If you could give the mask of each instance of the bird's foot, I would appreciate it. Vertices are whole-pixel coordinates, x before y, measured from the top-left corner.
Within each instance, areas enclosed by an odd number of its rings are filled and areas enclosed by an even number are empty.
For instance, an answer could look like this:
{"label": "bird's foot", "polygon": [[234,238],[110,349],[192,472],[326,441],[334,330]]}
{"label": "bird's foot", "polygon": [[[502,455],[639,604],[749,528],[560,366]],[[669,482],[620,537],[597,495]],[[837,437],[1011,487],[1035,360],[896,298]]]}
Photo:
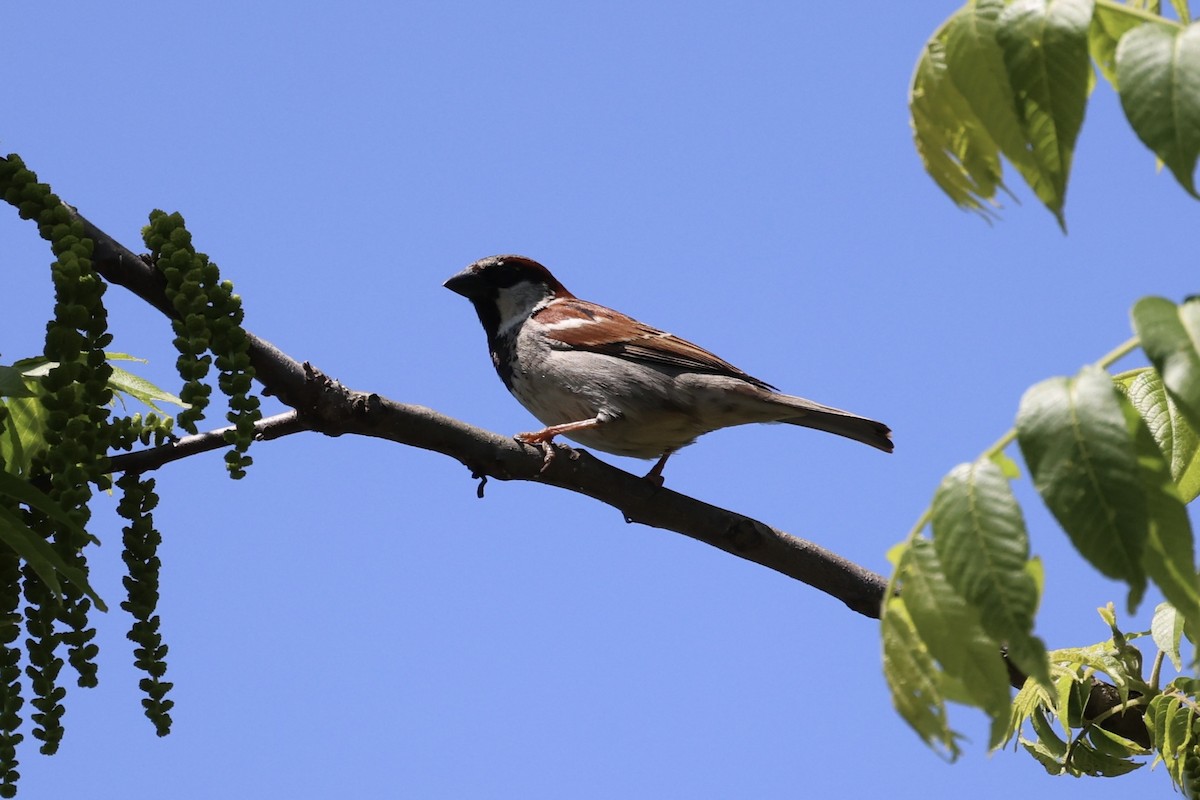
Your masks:
{"label": "bird's foot", "polygon": [[556,457],[556,449],[552,439],[557,434],[544,431],[521,433],[514,436],[515,441],[539,447],[543,453],[543,463],[538,472],[539,476],[545,474]]}
{"label": "bird's foot", "polygon": [[664,479],[662,475],[663,470],[667,461],[673,453],[672,449],[663,454],[653,468],[642,478],[657,488],[661,488],[664,484]]}

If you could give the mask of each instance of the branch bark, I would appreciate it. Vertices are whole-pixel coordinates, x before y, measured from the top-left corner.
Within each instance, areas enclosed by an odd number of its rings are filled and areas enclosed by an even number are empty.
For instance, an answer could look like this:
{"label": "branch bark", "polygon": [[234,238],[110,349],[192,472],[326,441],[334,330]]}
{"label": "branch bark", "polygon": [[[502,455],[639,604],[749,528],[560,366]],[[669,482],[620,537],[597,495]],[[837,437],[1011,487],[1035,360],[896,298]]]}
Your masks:
{"label": "branch bark", "polygon": [[[352,434],[376,437],[445,454],[463,463],[477,479],[536,481],[590,496],[620,511],[625,520],[680,533],[803,582],[844,602],[849,608],[869,618],[878,618],[887,579],[819,546],[751,518],[663,488],[607,464],[584,452],[556,444],[557,455],[544,470],[543,450],[473,426],[425,407],[397,402],[377,394],[347,389],[308,363],[298,362],[265,340],[250,333],[250,359],[266,394],[274,395],[295,411],[260,422],[262,438],[274,438],[307,429],[333,436]],[[165,294],[163,278],[151,265],[72,209],[94,243],[93,266],[106,280],[127,289],[169,317],[176,315]],[[114,471],[147,471],[174,460],[224,446],[223,429],[183,438],[171,444],[112,457]]]}

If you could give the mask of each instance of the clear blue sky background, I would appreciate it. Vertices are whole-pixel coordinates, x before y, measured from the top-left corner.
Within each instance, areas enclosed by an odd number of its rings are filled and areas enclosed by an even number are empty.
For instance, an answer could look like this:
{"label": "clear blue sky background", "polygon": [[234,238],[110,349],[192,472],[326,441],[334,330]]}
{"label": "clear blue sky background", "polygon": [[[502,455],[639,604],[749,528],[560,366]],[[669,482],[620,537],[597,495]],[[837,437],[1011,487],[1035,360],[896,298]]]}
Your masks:
{"label": "clear blue sky background", "polygon": [[[248,328],[344,382],[510,434],[535,424],[495,378],[472,309],[440,284],[469,261],[500,252],[521,252],[547,263],[573,291],[695,340],[783,389],[882,419],[895,428],[895,456],[801,429],[765,426],[717,432],[675,458],[666,474],[671,488],[750,514],[879,570],[953,464],[973,458],[1011,424],[1021,392],[1041,378],[1074,372],[1129,336],[1128,309],[1140,295],[1195,293],[1197,209],[1128,130],[1111,89],[1098,85],[1079,143],[1064,234],[1022,186],[994,226],[956,210],[923,173],[907,128],[906,85],[921,45],[957,2],[899,3],[234,3],[12,4],[5,12],[0,149],[19,152],[70,203],[133,248],[150,208],[177,210],[245,298]],[[176,705],[174,734],[160,741],[141,714],[122,611],[101,617],[102,686],[69,693],[66,742],[53,759],[24,750],[23,798],[710,798],[933,797],[1170,796],[1162,769],[1114,781],[1052,778],[1023,753],[986,756],[979,717],[961,709],[954,721],[973,738],[961,763],[944,765],[894,715],[881,676],[877,626],[815,590],[677,535],[627,524],[608,506],[539,485],[491,483],[482,502],[465,467],[446,457],[375,441],[309,435],[259,446],[247,480],[228,482],[217,453],[160,472],[164,623]],[[1050,582],[1039,629],[1051,647],[1093,643],[1106,635],[1093,608],[1123,594],[1082,566],[1022,483],[1033,538]],[[5,275],[0,350],[4,361],[36,352],[51,303],[46,250],[30,225],[0,212],[0,259]],[[169,326],[158,314],[116,289],[108,294],[117,348],[151,359],[143,374],[173,386]],[[119,525],[99,502],[94,579],[112,605],[120,597]],[[1130,627],[1147,626],[1151,601]]]}

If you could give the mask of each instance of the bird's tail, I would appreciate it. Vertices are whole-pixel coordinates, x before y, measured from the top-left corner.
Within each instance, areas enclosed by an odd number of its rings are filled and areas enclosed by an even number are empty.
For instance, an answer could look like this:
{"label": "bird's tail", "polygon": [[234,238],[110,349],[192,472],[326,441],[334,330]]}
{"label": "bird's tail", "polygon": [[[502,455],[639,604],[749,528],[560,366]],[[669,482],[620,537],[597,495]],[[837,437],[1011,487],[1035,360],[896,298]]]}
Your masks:
{"label": "bird's tail", "polygon": [[843,410],[822,405],[803,398],[788,395],[774,394],[771,399],[795,409],[799,412],[796,416],[783,418],[778,421],[824,431],[858,441],[889,453],[894,449],[889,427],[883,423],[853,414]]}

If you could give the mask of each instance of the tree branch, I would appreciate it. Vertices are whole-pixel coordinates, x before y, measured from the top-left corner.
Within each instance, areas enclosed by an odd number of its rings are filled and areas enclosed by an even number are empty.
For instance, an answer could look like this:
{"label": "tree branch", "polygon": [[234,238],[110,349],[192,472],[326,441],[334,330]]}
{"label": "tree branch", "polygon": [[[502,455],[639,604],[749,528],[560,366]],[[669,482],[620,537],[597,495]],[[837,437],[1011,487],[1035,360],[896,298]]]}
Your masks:
{"label": "tree branch", "polygon": [[[71,207],[67,206],[74,218],[82,223],[86,236],[94,241],[93,266],[108,282],[124,287],[171,319],[178,317],[165,292],[165,280],[161,273],[139,256],[101,230]],[[268,394],[276,396],[287,405],[297,409],[297,398],[304,388],[306,377],[302,365],[268,342],[248,333],[250,340],[250,358],[258,379]]]}
{"label": "tree branch", "polygon": [[[545,470],[542,450],[467,424],[424,407],[395,402],[376,394],[348,390],[309,364],[296,361],[266,341],[250,333],[250,359],[265,390],[296,410],[294,416],[282,415],[264,429],[263,438],[273,438],[307,428],[334,436],[350,433],[376,437],[445,454],[465,464],[475,477],[541,482],[590,496],[619,510],[627,521],[672,530],[794,578],[843,601],[851,609],[870,618],[878,618],[887,579],[814,544],[750,518],[651,484],[579,451],[556,445],[557,455]],[[94,243],[93,266],[106,280],[126,288],[169,317],[176,313],[167,299],[162,276],[150,264],[71,209]],[[114,471],[148,470],[177,459],[222,446],[222,430],[184,438],[173,444],[112,458]]]}
{"label": "tree branch", "polygon": [[[124,472],[141,473],[153,470],[173,461],[204,452],[227,447],[230,443],[225,439],[226,434],[236,430],[236,426],[227,426],[212,431],[186,436],[162,445],[110,457],[109,466],[112,472]],[[294,433],[310,430],[294,409],[286,412],[259,420],[255,426],[255,441],[273,440]]]}
{"label": "tree branch", "polygon": [[312,386],[321,385],[322,399],[312,405],[323,415],[318,430],[335,435],[347,433],[377,437],[450,455],[466,465],[476,477],[536,481],[590,496],[620,511],[625,520],[674,531],[799,580],[837,598],[859,614],[878,619],[887,579],[814,544],[790,535],[751,518],[654,485],[640,477],[618,469],[582,451],[555,444],[555,455],[546,466],[542,449],[470,425],[421,406],[398,403],[378,395],[352,391],[305,365],[313,374]]}
{"label": "tree branch", "polygon": [[[857,613],[877,620],[887,587],[887,579],[814,544],[745,516],[657,486],[598,460],[586,452],[555,444],[556,456],[546,465],[542,449],[464,423],[422,406],[399,403],[379,395],[347,389],[306,362],[302,364],[259,337],[250,334],[250,357],[264,390],[295,410],[260,421],[262,439],[275,438],[302,430],[312,430],[335,436],[348,433],[380,438],[449,455],[467,466],[475,478],[540,482],[590,496],[620,511],[626,520],[677,532],[795,579],[840,600]],[[73,210],[94,243],[93,265],[108,281],[126,288],[171,318],[176,315],[163,290],[164,280],[155,269]],[[113,457],[113,470],[148,470],[177,459],[223,446],[223,429],[178,440],[175,444]],[[1148,741],[1140,713],[1125,712],[1105,719],[1101,726],[1140,743]],[[1112,692],[1092,691],[1086,714],[1092,719],[1120,703],[1115,688]],[[1023,676],[1009,670],[1015,686],[1024,683]]]}

